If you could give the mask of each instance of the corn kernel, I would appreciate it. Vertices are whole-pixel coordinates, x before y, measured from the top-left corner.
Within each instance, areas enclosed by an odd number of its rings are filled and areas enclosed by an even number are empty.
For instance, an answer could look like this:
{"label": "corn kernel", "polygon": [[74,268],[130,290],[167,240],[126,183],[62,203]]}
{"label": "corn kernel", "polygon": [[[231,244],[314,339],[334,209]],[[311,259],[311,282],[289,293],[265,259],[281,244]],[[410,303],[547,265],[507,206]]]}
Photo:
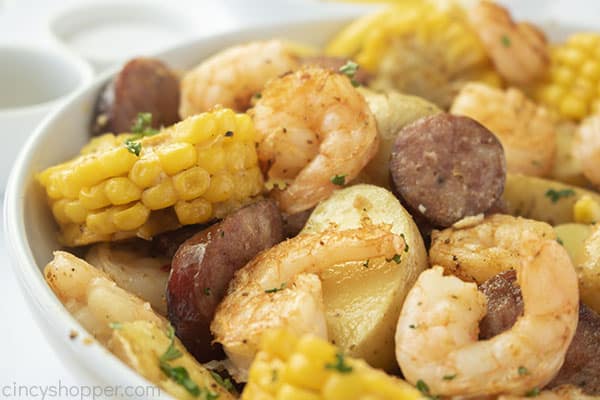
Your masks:
{"label": "corn kernel", "polygon": [[220,145],[216,145],[209,148],[203,148],[198,150],[198,154],[197,165],[207,171],[211,174],[215,174],[224,170],[226,166],[226,156],[222,146]]}
{"label": "corn kernel", "polygon": [[314,336],[308,335],[304,335],[298,341],[296,351],[303,354],[310,359],[315,361],[316,363],[324,365],[332,360],[334,361],[336,352],[334,346]]}
{"label": "corn kernel", "polygon": [[80,191],[79,196],[79,200],[83,205],[85,207],[90,210],[93,210],[105,207],[112,203],[106,195],[105,190],[106,181],[97,185],[88,188],[84,188]]}
{"label": "corn kernel", "polygon": [[117,231],[117,228],[113,222],[112,213],[110,210],[95,213],[91,213],[87,215],[86,222],[86,226],[92,231],[102,235],[106,235],[111,234]]}
{"label": "corn kernel", "polygon": [[559,61],[565,64],[574,68],[578,68],[585,60],[585,55],[579,50],[575,48],[566,48],[563,52],[559,54]]}
{"label": "corn kernel", "polygon": [[586,102],[594,96],[595,92],[595,88],[593,84],[589,81],[584,79],[579,78],[575,80],[571,89],[571,95],[572,95]]}
{"label": "corn kernel", "polygon": [[344,400],[359,397],[364,391],[364,387],[362,381],[358,379],[350,373],[345,375],[337,374],[331,374],[329,378],[323,387],[322,395],[325,400]]}
{"label": "corn kernel", "polygon": [[138,202],[133,205],[129,207],[122,210],[118,211],[113,214],[113,221],[116,226],[119,230],[126,231],[133,230],[138,228],[144,224],[147,220],[150,214],[150,210],[140,203]]}
{"label": "corn kernel", "polygon": [[151,212],[149,217],[145,224],[137,231],[136,235],[141,238],[147,240],[151,240],[156,234],[167,231],[175,230],[181,226],[178,220],[173,208],[169,208],[165,209],[157,210]]}
{"label": "corn kernel", "polygon": [[247,145],[243,143],[237,142],[230,143],[223,144],[223,148],[226,158],[226,164],[229,171],[234,172],[244,169],[245,162],[246,150]]}
{"label": "corn kernel", "polygon": [[237,128],[235,133],[237,141],[253,143],[255,139],[255,131],[253,123],[251,118],[249,115],[244,113],[245,114],[235,114],[235,124]]}
{"label": "corn kernel", "polygon": [[544,104],[555,106],[559,104],[564,93],[563,87],[554,84],[541,88],[539,96]]}
{"label": "corn kernel", "polygon": [[585,195],[576,201],[573,207],[573,213],[574,221],[578,223],[590,224],[600,221],[600,204],[599,204],[589,196]]}
{"label": "corn kernel", "polygon": [[284,370],[283,371],[283,379],[292,384],[299,387],[317,390],[321,388],[329,375],[324,367],[325,363],[312,362],[304,355],[300,353],[295,353],[289,358]]}
{"label": "corn kernel", "polygon": [[120,205],[127,204],[133,201],[140,199],[142,193],[140,188],[133,182],[129,179],[125,177],[118,177],[116,178],[112,178],[107,181],[104,188],[106,196],[113,205]]}
{"label": "corn kernel", "polygon": [[212,142],[216,136],[216,122],[212,115],[207,113],[204,113],[192,116],[180,122],[174,126],[174,135],[180,140],[192,144],[202,144],[208,142]]}
{"label": "corn kernel", "polygon": [[212,204],[208,201],[202,198],[199,198],[188,202],[184,201],[180,201],[176,203],[174,208],[178,219],[181,224],[185,225],[203,223],[211,219],[213,210],[212,209]]}
{"label": "corn kernel", "polygon": [[599,44],[597,34],[583,33],[577,33],[570,36],[568,40],[568,45],[586,50],[591,50],[595,48]]}
{"label": "corn kernel", "polygon": [[232,179],[229,175],[221,174],[212,177],[210,183],[208,190],[204,193],[203,197],[212,203],[223,202],[231,198],[234,193],[234,184]]}
{"label": "corn kernel", "polygon": [[199,167],[194,167],[179,173],[172,178],[174,187],[180,199],[185,200],[191,200],[199,197],[204,194],[209,187],[210,183],[210,174],[205,170]]}
{"label": "corn kernel", "polygon": [[97,173],[105,179],[106,178],[120,176],[128,173],[138,159],[136,155],[128,151],[125,146],[119,146],[98,156],[101,163],[101,169]]}
{"label": "corn kernel", "polygon": [[588,60],[584,62],[584,63],[581,67],[580,71],[583,76],[594,81],[599,79],[600,77],[600,64],[598,61],[594,60]]}
{"label": "corn kernel", "polygon": [[163,146],[156,150],[156,153],[163,169],[167,174],[172,175],[192,166],[195,164],[197,159],[196,150],[193,145],[186,143],[173,143],[168,145]]}
{"label": "corn kernel", "polygon": [[169,207],[173,205],[177,202],[177,195],[171,179],[166,179],[159,184],[145,190],[142,194],[141,198],[143,204],[151,210],[157,210]]}
{"label": "corn kernel", "polygon": [[64,212],[67,217],[73,222],[79,224],[85,222],[87,215],[87,210],[79,200],[73,200],[65,203],[64,208]]}
{"label": "corn kernel", "polygon": [[[222,108],[215,111],[215,116],[217,121],[217,125],[216,130],[217,135],[221,134],[225,136],[225,141],[231,141],[236,133],[237,128],[235,123],[236,121],[235,117],[235,113],[230,109],[226,108]],[[226,135],[227,131],[233,133],[233,136]]]}
{"label": "corn kernel", "polygon": [[286,361],[295,350],[298,340],[292,333],[284,330],[272,330],[264,333],[261,339],[261,349],[285,361]]}
{"label": "corn kernel", "polygon": [[[288,384],[283,384],[280,388],[276,396],[276,400],[320,400],[320,396],[312,392],[295,387]],[[347,399],[352,398],[348,397]]]}
{"label": "corn kernel", "polygon": [[560,104],[560,113],[570,118],[576,119],[580,119],[584,117],[587,113],[587,108],[586,103],[582,100],[572,95],[568,95],[564,97]]}
{"label": "corn kernel", "polygon": [[65,224],[70,222],[70,218],[68,216],[65,211],[65,205],[70,201],[67,199],[62,199],[53,203],[51,209],[52,207],[52,212],[55,219],[59,224]]}
{"label": "corn kernel", "polygon": [[114,134],[108,133],[92,138],[89,143],[85,145],[82,149],[80,153],[84,155],[108,150],[116,146],[117,144],[117,140]]}
{"label": "corn kernel", "polygon": [[575,75],[572,69],[564,66],[560,66],[562,67],[557,67],[552,69],[550,73],[553,81],[561,85],[566,86],[570,85],[573,80],[575,79]]}
{"label": "corn kernel", "polygon": [[364,384],[366,389],[371,393],[380,395],[385,398],[390,399],[422,399],[423,397],[417,389],[405,382],[399,379],[391,379],[382,372],[378,371],[370,371],[370,372],[362,375],[361,379]]}

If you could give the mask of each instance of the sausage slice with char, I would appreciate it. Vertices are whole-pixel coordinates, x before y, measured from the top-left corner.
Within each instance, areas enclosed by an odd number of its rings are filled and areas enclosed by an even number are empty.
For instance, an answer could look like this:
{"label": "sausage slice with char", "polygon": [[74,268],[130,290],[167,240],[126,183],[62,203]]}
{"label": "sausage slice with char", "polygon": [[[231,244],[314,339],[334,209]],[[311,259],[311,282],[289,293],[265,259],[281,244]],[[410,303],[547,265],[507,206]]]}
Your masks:
{"label": "sausage slice with char", "polygon": [[280,211],[272,200],[262,200],[236,211],[222,221],[194,235],[180,246],[173,259],[171,273],[167,288],[167,298],[168,318],[175,328],[177,335],[189,351],[201,362],[222,358],[224,354],[219,346],[211,345],[212,337],[209,329],[216,307],[225,295],[230,281],[237,270],[241,268],[260,252],[273,246],[284,239],[283,223]]}
{"label": "sausage slice with char", "polygon": [[399,132],[394,145],[390,162],[390,170],[395,190],[401,199],[413,212],[423,215],[429,222],[438,227],[448,227],[464,217],[486,212],[500,197],[503,192],[506,174],[506,162],[503,148],[500,142],[492,132],[471,118],[441,113],[420,119],[405,127]]}

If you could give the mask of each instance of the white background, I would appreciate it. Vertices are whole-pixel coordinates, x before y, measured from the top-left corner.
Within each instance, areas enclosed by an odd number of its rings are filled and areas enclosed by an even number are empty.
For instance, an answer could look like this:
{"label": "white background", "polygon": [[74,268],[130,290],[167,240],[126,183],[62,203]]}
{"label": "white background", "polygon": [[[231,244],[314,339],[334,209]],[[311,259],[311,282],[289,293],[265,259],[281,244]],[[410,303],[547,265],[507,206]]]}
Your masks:
{"label": "white background", "polygon": [[[0,398],[4,398],[9,392],[2,392],[3,386],[24,385],[58,385],[59,381],[64,385],[76,385],[77,383],[67,368],[59,363],[54,353],[45,343],[44,335],[34,323],[15,279],[5,250],[2,229],[0,229],[0,317],[3,322],[0,326]],[[198,23],[191,35],[205,35],[258,23],[262,21],[300,18],[309,14],[332,12],[332,4],[319,7],[316,1],[243,1],[166,1],[162,2],[195,13]],[[22,43],[30,45],[51,47],[57,45],[48,37],[47,20],[64,8],[73,5],[81,5],[83,1],[67,0],[0,0],[0,45]],[[515,0],[506,2],[517,8],[518,14],[547,21],[565,21],[570,25],[582,23],[588,26],[600,26],[600,0],[576,1]],[[1,175],[9,171],[0,171]]]}

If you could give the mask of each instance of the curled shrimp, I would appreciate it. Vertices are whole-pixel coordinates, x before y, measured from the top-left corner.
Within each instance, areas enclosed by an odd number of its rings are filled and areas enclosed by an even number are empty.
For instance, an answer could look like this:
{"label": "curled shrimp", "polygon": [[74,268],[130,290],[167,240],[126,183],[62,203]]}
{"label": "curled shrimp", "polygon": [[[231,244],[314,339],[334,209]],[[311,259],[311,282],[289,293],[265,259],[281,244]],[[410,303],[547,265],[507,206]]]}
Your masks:
{"label": "curled shrimp", "polygon": [[566,251],[556,240],[540,240],[538,235],[526,230],[512,240],[520,240],[524,255],[516,266],[517,276],[524,300],[524,315],[519,318],[512,328],[488,340],[477,341],[479,322],[486,313],[487,303],[485,295],[479,292],[475,283],[467,283],[454,276],[444,276],[442,267],[436,266],[423,272],[407,296],[401,312],[396,331],[396,357],[404,375],[411,384],[423,379],[434,394],[469,397],[501,394],[522,395],[547,384],[560,369],[577,326],[579,301],[576,272]]}
{"label": "curled shrimp", "polygon": [[[275,196],[284,212],[293,214],[310,208],[329,196],[335,189],[355,178],[377,152],[379,141],[375,120],[365,99],[353,86],[347,77],[322,68],[308,67],[271,81],[265,88],[260,99],[251,112],[258,135],[258,156],[270,179],[288,183],[286,189],[275,191]],[[339,180],[335,184],[331,181],[337,176]]]}
{"label": "curled shrimp", "polygon": [[382,227],[371,226],[358,229],[343,231],[332,230],[321,233],[306,233],[284,242],[260,254],[236,274],[229,287],[228,293],[217,309],[211,327],[216,341],[222,344],[226,353],[237,369],[232,372],[237,379],[245,380],[248,368],[257,351],[262,333],[271,328],[285,328],[298,335],[310,333],[326,339],[327,332],[320,279],[317,274],[334,265],[352,261],[381,257],[390,258],[404,250],[404,239]]}
{"label": "curled shrimp", "polygon": [[500,75],[509,82],[515,84],[527,84],[544,75],[550,63],[549,49],[545,35],[536,27],[527,23],[515,23],[506,9],[489,1],[481,1],[469,10],[469,19],[484,44],[488,53]]}
{"label": "curled shrimp", "polygon": [[267,81],[300,66],[299,57],[288,43],[278,40],[253,42],[229,48],[210,57],[185,75],[181,83],[181,97],[179,113],[182,118],[209,110],[218,104],[242,112],[250,107],[252,97],[261,91]]}
{"label": "curled shrimp", "polygon": [[116,285],[107,274],[69,253],[61,251],[55,251],[53,260],[44,268],[44,275],[48,284],[67,309],[91,335],[103,344],[107,344],[112,334],[111,323],[141,320],[153,322],[162,327],[166,327],[166,321],[153,310],[151,305]]}
{"label": "curled shrimp", "polygon": [[485,126],[496,135],[503,145],[505,152],[508,172],[519,173],[534,176],[547,176],[552,172],[557,148],[555,119],[544,107],[538,106],[517,89],[511,88],[505,91],[487,86],[479,83],[470,83],[465,85],[454,100],[451,109],[451,113],[471,117]]}
{"label": "curled shrimp", "polygon": [[600,115],[595,115],[583,120],[575,132],[573,144],[573,153],[576,159],[580,162],[583,175],[598,189],[600,189],[600,169],[598,165],[600,161]]}

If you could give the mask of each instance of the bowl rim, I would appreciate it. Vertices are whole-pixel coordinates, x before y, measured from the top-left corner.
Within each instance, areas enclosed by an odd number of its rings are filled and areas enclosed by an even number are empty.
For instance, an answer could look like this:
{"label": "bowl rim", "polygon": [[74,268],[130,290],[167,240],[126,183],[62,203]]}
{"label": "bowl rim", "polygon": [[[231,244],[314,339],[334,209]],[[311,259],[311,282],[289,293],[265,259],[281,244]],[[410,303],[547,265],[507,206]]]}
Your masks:
{"label": "bowl rim", "polygon": [[[60,358],[77,362],[67,364],[81,369],[73,374],[79,373],[92,378],[94,383],[113,386],[117,385],[156,386],[129,367],[93,338],[69,312],[47,284],[43,276],[42,269],[35,260],[25,225],[25,209],[26,185],[22,184],[31,178],[30,162],[37,149],[36,143],[42,139],[54,134],[51,126],[57,121],[66,117],[67,110],[87,97],[95,87],[105,82],[119,70],[121,66],[117,65],[100,74],[71,93],[41,121],[25,143],[18,154],[6,186],[3,209],[5,244],[12,268],[33,318],[47,336],[46,340]],[[286,38],[286,28],[322,23],[326,21],[341,23],[349,21],[364,13],[364,9],[355,9],[333,14],[311,16],[292,21],[280,21],[248,27],[214,35],[184,40],[179,44],[157,53],[155,57],[165,60],[188,48],[219,42],[236,42],[241,43],[254,40],[266,31],[277,31],[282,38]],[[161,389],[158,398],[172,398]],[[73,331],[79,335],[76,340],[69,337]],[[91,342],[84,338],[92,338]]]}

